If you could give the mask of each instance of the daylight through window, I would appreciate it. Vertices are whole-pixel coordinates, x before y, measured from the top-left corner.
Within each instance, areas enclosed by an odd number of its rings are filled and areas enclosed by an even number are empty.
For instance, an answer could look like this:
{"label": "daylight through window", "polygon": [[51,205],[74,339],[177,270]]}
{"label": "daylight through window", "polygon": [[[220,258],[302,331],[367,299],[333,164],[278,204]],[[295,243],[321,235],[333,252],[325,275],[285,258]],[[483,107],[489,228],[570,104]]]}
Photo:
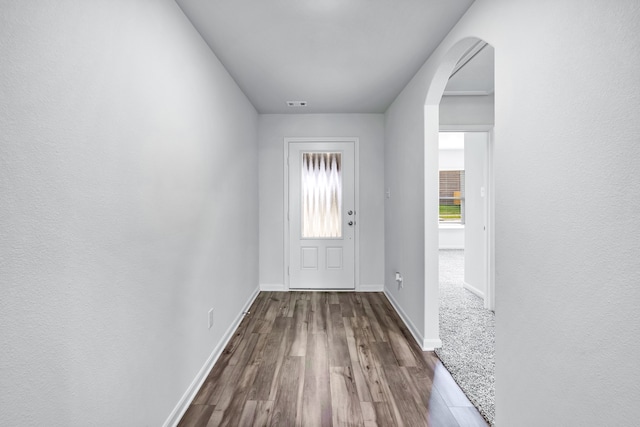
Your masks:
{"label": "daylight through window", "polygon": [[464,224],[464,178],[465,174],[464,170],[454,170],[450,171],[439,171],[440,184],[439,189],[439,222],[460,223]]}
{"label": "daylight through window", "polygon": [[342,238],[342,232],[342,153],[302,153],[302,238]]}

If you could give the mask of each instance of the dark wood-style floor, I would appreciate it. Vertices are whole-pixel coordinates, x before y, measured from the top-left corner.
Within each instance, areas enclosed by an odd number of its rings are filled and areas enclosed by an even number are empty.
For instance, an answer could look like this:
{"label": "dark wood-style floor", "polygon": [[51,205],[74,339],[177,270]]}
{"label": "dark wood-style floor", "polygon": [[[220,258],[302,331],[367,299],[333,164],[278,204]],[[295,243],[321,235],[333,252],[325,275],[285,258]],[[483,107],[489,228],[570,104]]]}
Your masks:
{"label": "dark wood-style floor", "polygon": [[261,292],[180,422],[179,426],[408,426],[487,426],[485,422],[432,352],[422,352],[384,295],[379,293],[290,292]]}

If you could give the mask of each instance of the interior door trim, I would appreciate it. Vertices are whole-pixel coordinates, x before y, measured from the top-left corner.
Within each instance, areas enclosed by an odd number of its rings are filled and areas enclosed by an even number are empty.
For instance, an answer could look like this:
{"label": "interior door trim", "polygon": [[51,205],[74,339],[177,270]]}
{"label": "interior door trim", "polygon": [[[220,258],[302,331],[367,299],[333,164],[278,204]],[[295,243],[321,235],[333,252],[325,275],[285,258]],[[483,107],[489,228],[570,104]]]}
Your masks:
{"label": "interior door trim", "polygon": [[484,301],[484,307],[489,310],[495,311],[495,204],[494,149],[494,125],[490,124],[480,124],[478,125],[440,125],[439,132],[482,132],[487,133],[487,156],[485,160],[486,172],[486,192],[487,190],[486,219],[487,234],[485,251],[486,257],[486,287]]}
{"label": "interior door trim", "polygon": [[[283,206],[284,242],[284,257],[283,268],[284,288],[285,292],[290,290],[290,277],[289,273],[290,251],[290,246],[289,239],[290,235],[289,208],[289,166],[288,161],[289,147],[290,143],[319,143],[326,142],[330,143],[341,142],[348,142],[354,144],[354,175],[355,197],[355,206],[356,218],[360,218],[359,189],[359,137],[284,137],[283,144],[283,156],[284,172],[283,176],[284,202]],[[355,223],[355,252],[354,269],[355,291],[360,291],[360,221],[357,219]]]}

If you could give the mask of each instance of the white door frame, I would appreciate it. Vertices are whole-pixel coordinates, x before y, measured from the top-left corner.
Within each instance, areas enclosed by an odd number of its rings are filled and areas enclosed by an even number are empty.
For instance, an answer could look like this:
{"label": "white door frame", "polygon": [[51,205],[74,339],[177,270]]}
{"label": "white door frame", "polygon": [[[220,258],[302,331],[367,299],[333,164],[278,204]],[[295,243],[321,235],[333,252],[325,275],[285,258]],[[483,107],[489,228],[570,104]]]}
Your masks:
{"label": "white door frame", "polygon": [[[359,258],[360,252],[360,239],[359,226],[360,222],[359,195],[359,137],[285,137],[283,146],[284,172],[283,186],[284,190],[284,203],[283,208],[284,230],[284,264],[283,269],[284,285],[285,291],[290,291],[290,277],[289,273],[290,249],[289,192],[289,165],[288,161],[289,147],[290,143],[296,143],[349,142],[354,144],[354,167],[355,213],[355,228],[354,232],[355,246],[354,274],[355,286],[355,291],[360,291],[360,262]],[[322,289],[315,289],[312,291],[322,291]]]}
{"label": "white door frame", "polygon": [[486,168],[486,236],[485,243],[486,267],[485,271],[486,277],[486,290],[484,298],[484,308],[495,311],[495,236],[494,232],[495,218],[494,163],[493,161],[494,145],[494,125],[440,125],[440,132],[486,132],[488,137],[485,164]]}

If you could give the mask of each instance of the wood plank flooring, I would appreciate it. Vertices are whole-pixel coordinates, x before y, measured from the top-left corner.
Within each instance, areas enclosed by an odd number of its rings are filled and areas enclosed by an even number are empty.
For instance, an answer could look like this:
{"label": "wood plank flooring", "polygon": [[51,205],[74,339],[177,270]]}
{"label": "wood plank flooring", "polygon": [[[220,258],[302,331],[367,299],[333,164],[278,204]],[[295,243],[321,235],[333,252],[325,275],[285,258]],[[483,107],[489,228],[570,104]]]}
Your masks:
{"label": "wood plank flooring", "polygon": [[261,292],[181,420],[178,426],[310,426],[414,427],[419,426],[448,427],[487,426],[486,422],[471,404],[433,353],[422,352],[386,298],[383,293],[289,292]]}

